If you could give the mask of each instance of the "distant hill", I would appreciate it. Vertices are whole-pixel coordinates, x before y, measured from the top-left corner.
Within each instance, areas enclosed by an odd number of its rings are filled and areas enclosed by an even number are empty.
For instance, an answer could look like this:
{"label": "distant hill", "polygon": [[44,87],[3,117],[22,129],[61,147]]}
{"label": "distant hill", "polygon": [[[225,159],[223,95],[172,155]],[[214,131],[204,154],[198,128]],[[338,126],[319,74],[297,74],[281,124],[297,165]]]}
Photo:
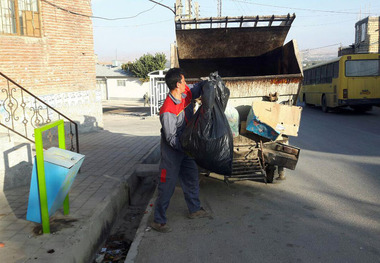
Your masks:
{"label": "distant hill", "polygon": [[303,50],[300,52],[303,66],[304,68],[312,65],[322,63],[330,60],[336,58],[338,54],[338,50],[334,48],[335,49],[325,49],[307,50]]}

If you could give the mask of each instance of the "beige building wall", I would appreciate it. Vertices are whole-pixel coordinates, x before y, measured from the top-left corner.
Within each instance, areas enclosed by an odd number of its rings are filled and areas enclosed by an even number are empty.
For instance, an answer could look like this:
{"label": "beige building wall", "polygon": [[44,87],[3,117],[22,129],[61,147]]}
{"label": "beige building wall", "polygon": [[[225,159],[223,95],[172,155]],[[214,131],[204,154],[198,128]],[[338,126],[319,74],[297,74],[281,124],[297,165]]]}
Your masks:
{"label": "beige building wall", "polygon": [[369,51],[369,53],[380,53],[379,37],[380,35],[379,28],[380,30],[380,17],[369,17],[368,24]]}
{"label": "beige building wall", "polygon": [[368,17],[358,21],[355,25],[355,41],[354,45],[355,49],[355,53],[380,53],[380,44],[379,46],[380,34],[379,28],[380,22],[380,17]]}
{"label": "beige building wall", "polygon": [[143,101],[143,97],[145,93],[149,92],[149,82],[145,82],[143,83],[137,78],[132,78],[126,79],[126,86],[118,86],[117,83],[117,79],[109,79],[111,78],[107,79],[107,89],[108,99],[122,99],[139,101]]}

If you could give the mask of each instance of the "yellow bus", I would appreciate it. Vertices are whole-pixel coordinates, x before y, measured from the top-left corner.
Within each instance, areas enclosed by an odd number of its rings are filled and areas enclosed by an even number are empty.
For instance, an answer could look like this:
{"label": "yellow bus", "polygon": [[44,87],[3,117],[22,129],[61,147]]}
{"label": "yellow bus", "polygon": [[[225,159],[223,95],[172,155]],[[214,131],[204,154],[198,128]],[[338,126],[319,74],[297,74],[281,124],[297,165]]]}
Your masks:
{"label": "yellow bus", "polygon": [[300,96],[300,100],[307,105],[312,105],[321,106],[323,111],[326,112],[333,108],[348,106],[357,111],[365,112],[371,110],[373,106],[380,106],[380,54],[353,54],[342,56],[325,63],[323,63],[304,69],[304,78]]}

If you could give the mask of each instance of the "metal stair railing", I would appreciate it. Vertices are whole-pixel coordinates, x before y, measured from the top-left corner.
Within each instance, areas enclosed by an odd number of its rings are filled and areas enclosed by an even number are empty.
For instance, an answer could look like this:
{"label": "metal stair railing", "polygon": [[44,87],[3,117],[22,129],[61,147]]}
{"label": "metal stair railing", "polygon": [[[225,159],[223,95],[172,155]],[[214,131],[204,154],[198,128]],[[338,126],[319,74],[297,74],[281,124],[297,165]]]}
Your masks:
{"label": "metal stair railing", "polygon": [[[69,135],[65,137],[69,139],[70,146],[69,150],[79,152],[78,124],[57,110],[40,99],[8,77],[0,72],[0,126],[4,127],[9,131],[14,133],[35,144],[34,135],[34,129],[55,121],[63,119],[65,123],[65,130]],[[49,130],[45,136],[52,145],[56,138],[58,144],[58,132],[52,131]]]}

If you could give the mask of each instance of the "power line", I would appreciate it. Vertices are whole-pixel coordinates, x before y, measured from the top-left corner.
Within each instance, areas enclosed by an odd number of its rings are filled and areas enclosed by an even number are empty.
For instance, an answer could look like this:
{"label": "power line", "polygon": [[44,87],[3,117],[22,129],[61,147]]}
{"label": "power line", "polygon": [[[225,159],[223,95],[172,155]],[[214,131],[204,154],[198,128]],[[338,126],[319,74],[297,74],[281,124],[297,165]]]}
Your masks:
{"label": "power line", "polygon": [[168,20],[163,20],[149,23],[134,25],[115,26],[92,26],[95,28],[103,28],[101,27],[110,28],[117,28],[134,27],[140,27],[144,26],[153,25],[160,23],[169,22],[169,21],[173,21],[173,19],[166,19]]}
{"label": "power line", "polygon": [[335,43],[337,44],[333,44],[325,46],[314,48],[309,49],[301,50],[301,52],[307,52],[313,50],[320,49],[328,47],[336,46],[337,45],[341,45],[341,43]]}
{"label": "power line", "polygon": [[[329,13],[346,14],[358,14],[358,12],[337,11],[329,10],[310,9],[306,8],[302,8],[288,7],[272,5],[256,3],[251,1],[243,0],[235,0],[233,1],[240,2],[255,5],[262,6],[279,8],[288,9],[300,10],[304,11],[321,12]],[[362,14],[372,14],[367,12],[368,13],[363,12]]]}
{"label": "power line", "polygon": [[353,19],[348,19],[350,20],[338,21],[340,22],[335,22],[320,24],[304,25],[292,25],[292,28],[307,27],[313,27],[322,26],[335,24],[339,24],[343,23],[352,22]]}
{"label": "power line", "polygon": [[[303,52],[308,52],[312,50],[322,49],[324,48],[340,45],[341,47],[342,43],[335,43],[337,44],[333,44],[320,47],[313,48],[309,49],[302,50],[299,52],[305,53]],[[366,47],[370,47],[368,46],[374,45],[379,43],[379,41],[375,41],[377,42],[367,43],[363,43],[365,44],[361,43],[360,45]]]}
{"label": "power line", "polygon": [[[175,11],[171,8],[167,6],[153,0],[147,0],[154,3],[155,3],[164,7],[170,10],[175,14]],[[162,0],[161,1],[162,3]]]}
{"label": "power line", "polygon": [[97,16],[92,16],[83,14],[66,9],[55,4],[47,0],[40,0],[58,9],[69,13],[74,15],[91,18],[98,19],[113,21],[116,20],[122,20],[131,19],[136,17],[151,10],[159,4],[160,3],[156,3],[155,5],[148,9],[140,12],[137,14],[133,16],[127,17],[113,18],[109,18]]}

